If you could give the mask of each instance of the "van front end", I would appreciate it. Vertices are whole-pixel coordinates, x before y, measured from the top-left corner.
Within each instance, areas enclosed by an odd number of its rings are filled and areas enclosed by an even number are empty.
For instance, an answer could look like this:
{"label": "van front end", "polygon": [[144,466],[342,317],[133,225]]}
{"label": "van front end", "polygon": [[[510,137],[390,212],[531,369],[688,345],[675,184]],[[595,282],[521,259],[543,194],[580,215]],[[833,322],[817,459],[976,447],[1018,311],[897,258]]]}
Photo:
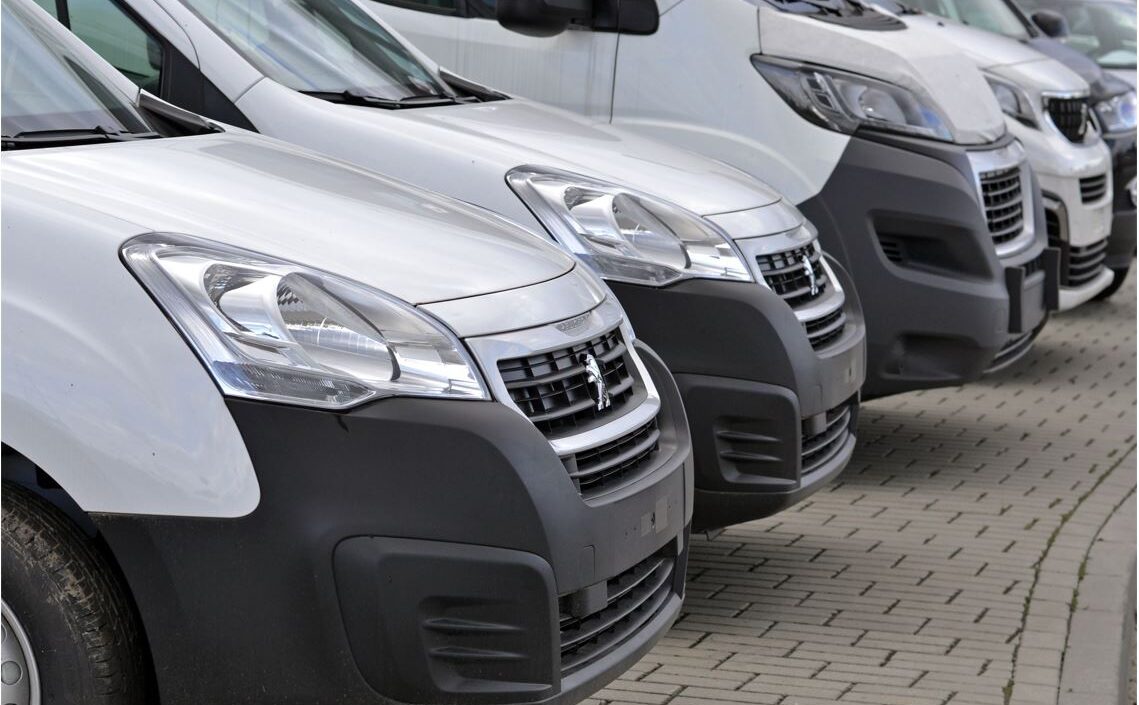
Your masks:
{"label": "van front end", "polygon": [[[494,401],[389,398],[341,413],[236,399],[227,401],[257,474],[262,499],[254,512],[236,519],[95,514],[92,518],[124,570],[147,633],[163,704],[216,702],[397,703],[577,703],[628,668],[662,636],[678,614],[682,600],[692,499],[689,435],[678,391],[660,359],[634,339],[617,306],[607,303],[570,319],[511,333],[467,336],[464,340],[487,377]],[[512,311],[541,292],[524,290],[436,305],[435,311],[459,320],[488,319],[486,305]],[[605,383],[610,404],[599,411],[591,385]],[[586,357],[600,368],[602,383],[590,376]]]}

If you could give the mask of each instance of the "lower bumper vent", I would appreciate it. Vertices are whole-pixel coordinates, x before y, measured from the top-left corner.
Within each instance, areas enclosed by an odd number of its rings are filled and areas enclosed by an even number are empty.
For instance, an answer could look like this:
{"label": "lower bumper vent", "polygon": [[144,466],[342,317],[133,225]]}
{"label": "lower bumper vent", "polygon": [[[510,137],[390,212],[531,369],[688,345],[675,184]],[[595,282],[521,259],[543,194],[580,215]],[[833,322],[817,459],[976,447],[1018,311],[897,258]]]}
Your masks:
{"label": "lower bumper vent", "polygon": [[607,584],[608,597],[606,606],[596,613],[583,617],[574,617],[569,612],[570,597],[561,598],[559,606],[560,615],[561,671],[563,676],[585,667],[615,649],[634,635],[663,608],[674,591],[673,587],[676,562],[674,545],[670,543],[655,554],[621,574],[609,580]]}

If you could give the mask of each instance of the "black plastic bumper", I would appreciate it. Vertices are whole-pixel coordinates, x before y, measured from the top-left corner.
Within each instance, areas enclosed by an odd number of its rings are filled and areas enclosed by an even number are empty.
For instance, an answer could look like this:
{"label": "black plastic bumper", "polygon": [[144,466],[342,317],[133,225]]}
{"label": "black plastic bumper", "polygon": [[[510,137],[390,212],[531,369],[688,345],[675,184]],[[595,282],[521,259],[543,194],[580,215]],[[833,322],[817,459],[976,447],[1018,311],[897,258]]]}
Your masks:
{"label": "black plastic bumper", "polygon": [[1136,249],[1136,205],[1132,202],[1127,188],[1128,184],[1136,178],[1136,139],[1135,132],[1125,136],[1106,136],[1105,141],[1112,151],[1114,196],[1113,205],[1113,220],[1105,264],[1110,268],[1118,271],[1127,269],[1135,255]]}
{"label": "black plastic bumper", "polygon": [[[692,490],[687,465],[691,450],[678,394],[658,358],[640,346],[663,400],[659,466],[615,500],[584,502],[545,438],[521,415],[498,403],[389,399],[341,414],[244,401],[228,402],[257,470],[262,499],[253,514],[236,519],[101,515],[92,517],[123,569],[141,613],[154,660],[162,705],[225,703],[371,704],[376,703],[573,703],[604,685],[646,652],[675,619],[682,597]],[[567,629],[598,634],[590,652],[573,651],[574,669],[565,669]],[[618,605],[607,604],[616,577],[642,576],[641,588]],[[608,632],[602,628],[617,610],[631,616]]]}
{"label": "black plastic bumper", "polygon": [[[858,395],[865,373],[865,322],[847,272],[833,262],[834,270],[846,292],[846,327],[841,337],[821,350],[812,349],[803,325],[783,300],[767,288],[749,283],[691,280],[661,289],[610,283],[638,333],[665,360],[681,388],[693,438],[696,492],[694,529],[704,530],[765,517],[801,500],[833,479],[848,463],[853,449]],[[827,455],[803,471],[803,433],[822,429],[830,413],[850,409],[845,430]]]}
{"label": "black plastic bumper", "polygon": [[[824,248],[852,273],[863,304],[868,330],[868,363],[864,399],[919,389],[955,385],[978,379],[1017,335],[1015,319],[1031,320],[1033,306],[1043,306],[1056,292],[1036,292],[1035,280],[1027,276],[1023,290],[1011,290],[1007,271],[1042,257],[1046,242],[1042,212],[1038,212],[1038,237],[1032,248],[1011,261],[999,261],[978,203],[977,188],[965,148],[912,138],[868,134],[854,137],[822,191],[799,206],[818,228]],[[1055,286],[1053,273],[1044,272],[1045,287]]]}

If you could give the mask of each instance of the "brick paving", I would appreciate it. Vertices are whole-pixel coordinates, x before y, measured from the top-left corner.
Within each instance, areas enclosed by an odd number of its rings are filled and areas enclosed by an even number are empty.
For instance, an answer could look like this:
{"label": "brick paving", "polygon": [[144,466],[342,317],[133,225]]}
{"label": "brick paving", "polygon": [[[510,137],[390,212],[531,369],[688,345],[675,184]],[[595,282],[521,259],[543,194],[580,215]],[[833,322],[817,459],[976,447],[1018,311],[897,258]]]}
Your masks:
{"label": "brick paving", "polygon": [[1080,534],[1082,516],[1099,526],[1135,491],[1136,398],[1135,277],[1113,299],[1054,317],[1029,356],[1012,368],[968,387],[915,393],[865,404],[859,428],[860,446],[845,476],[798,508],[764,521],[733,527],[713,539],[693,538],[686,612],[659,646],[623,677],[595,696],[594,704],[680,705],[869,703],[875,705],[1001,705],[1008,702],[1055,704],[1074,593],[1088,552],[1087,541],[1057,539]]}

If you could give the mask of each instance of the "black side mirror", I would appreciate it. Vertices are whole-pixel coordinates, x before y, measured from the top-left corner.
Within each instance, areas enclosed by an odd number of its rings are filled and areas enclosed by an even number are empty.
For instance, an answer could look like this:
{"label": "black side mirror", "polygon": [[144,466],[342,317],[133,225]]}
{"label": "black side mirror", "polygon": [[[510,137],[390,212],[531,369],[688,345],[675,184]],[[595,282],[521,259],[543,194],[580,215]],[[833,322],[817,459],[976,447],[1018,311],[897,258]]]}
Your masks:
{"label": "black side mirror", "polygon": [[525,35],[539,37],[551,37],[564,32],[573,21],[588,21],[592,19],[593,0],[497,0],[497,20],[504,28]]}
{"label": "black side mirror", "polygon": [[1059,38],[1067,36],[1070,32],[1066,18],[1059,13],[1051,10],[1042,9],[1035,12],[1031,15],[1031,19],[1042,32],[1048,36],[1054,38]]}

